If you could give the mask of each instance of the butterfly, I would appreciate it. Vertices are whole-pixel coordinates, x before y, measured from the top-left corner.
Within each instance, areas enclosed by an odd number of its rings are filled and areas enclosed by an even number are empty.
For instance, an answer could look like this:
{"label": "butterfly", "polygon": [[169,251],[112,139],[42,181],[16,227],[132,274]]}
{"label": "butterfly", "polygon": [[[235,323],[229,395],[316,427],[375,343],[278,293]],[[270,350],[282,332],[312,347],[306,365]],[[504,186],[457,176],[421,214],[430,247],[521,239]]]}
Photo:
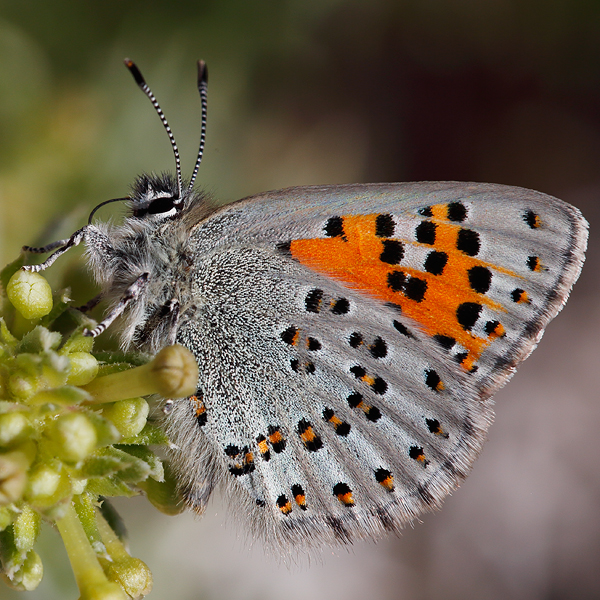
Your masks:
{"label": "butterfly", "polygon": [[88,224],[66,239],[32,251],[57,251],[40,265],[25,268],[43,270],[68,249],[84,241],[90,266],[110,307],[105,319],[88,335],[97,336],[119,317],[122,345],[152,352],[176,342],[192,350],[200,370],[196,395],[175,401],[165,421],[181,493],[190,507],[202,514],[215,487],[222,486],[234,512],[247,520],[253,530],[275,548],[332,546],[397,531],[425,511],[435,510],[468,474],[483,445],[493,417],[492,397],[536,346],[549,322],[561,310],[583,266],[588,224],[577,209],[551,196],[522,188],[480,183],[434,182],[308,186],[268,192],[220,207],[194,185],[205,142],[207,73],[203,62],[198,63],[198,86],[202,102],[202,131],[198,157],[190,182],[183,182],[177,146],[162,110],[133,61],[126,65],[155,107],[172,143],[177,175],[140,175],[127,199],[130,211],[122,224],[92,223],[93,211]]}

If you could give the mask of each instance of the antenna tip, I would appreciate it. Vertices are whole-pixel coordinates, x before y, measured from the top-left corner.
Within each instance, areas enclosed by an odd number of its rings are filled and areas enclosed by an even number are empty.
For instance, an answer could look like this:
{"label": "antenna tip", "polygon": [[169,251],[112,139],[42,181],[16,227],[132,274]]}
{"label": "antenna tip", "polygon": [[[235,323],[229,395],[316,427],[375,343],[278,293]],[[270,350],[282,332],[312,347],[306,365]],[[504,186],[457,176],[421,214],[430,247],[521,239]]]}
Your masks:
{"label": "antenna tip", "polygon": [[198,66],[198,84],[199,86],[203,84],[206,85],[208,80],[208,74],[206,64],[203,60],[198,60],[197,64]]}
{"label": "antenna tip", "polygon": [[127,58],[123,60],[125,65],[131,73],[138,86],[142,86],[145,85],[145,81],[139,69],[131,59]]}

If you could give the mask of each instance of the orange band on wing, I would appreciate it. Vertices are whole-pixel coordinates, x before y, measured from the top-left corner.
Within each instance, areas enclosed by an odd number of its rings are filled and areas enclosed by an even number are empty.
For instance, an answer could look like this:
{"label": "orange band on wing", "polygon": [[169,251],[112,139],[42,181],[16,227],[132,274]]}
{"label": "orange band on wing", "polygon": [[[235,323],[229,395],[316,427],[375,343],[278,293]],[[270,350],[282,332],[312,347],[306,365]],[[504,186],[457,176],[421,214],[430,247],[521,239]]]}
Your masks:
{"label": "orange band on wing", "polygon": [[[503,307],[473,289],[469,281],[469,269],[475,266],[484,266],[505,273],[514,274],[474,258],[457,249],[460,226],[434,219],[429,222],[435,224],[435,244],[427,247],[445,254],[447,258],[443,273],[438,275],[419,270],[385,262],[381,258],[385,248],[386,239],[376,235],[376,220],[378,215],[349,215],[343,217],[343,235],[324,238],[294,240],[289,244],[292,257],[307,267],[343,282],[351,288],[366,292],[379,300],[399,305],[403,313],[419,323],[428,334],[450,336],[468,350],[470,357],[470,364],[479,357],[482,351],[494,338],[483,338],[474,335],[458,322],[457,313],[458,306],[468,303],[485,305],[497,311],[504,311]],[[415,288],[414,294],[405,295],[400,287],[407,282]],[[399,240],[404,244],[424,245],[415,241]]]}

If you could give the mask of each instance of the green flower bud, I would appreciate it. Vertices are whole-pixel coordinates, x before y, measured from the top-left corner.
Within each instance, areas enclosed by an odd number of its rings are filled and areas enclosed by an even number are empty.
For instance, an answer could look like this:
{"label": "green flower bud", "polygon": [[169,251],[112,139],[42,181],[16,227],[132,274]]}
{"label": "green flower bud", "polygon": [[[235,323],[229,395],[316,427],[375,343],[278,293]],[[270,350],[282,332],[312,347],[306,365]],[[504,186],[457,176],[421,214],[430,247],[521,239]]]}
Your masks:
{"label": "green flower bud", "polygon": [[2,414],[0,414],[0,446],[8,446],[21,441],[31,432],[31,425],[29,420],[24,413],[15,411]]}
{"label": "green flower bud", "polygon": [[74,463],[84,459],[95,449],[98,440],[96,430],[93,424],[86,414],[78,412],[71,412],[58,417],[48,430],[48,436],[52,443],[52,447],[58,457],[68,462]]}
{"label": "green flower bud", "polygon": [[51,310],[53,305],[51,288],[47,281],[38,273],[20,270],[11,277],[6,289],[7,295],[10,301],[23,317],[30,320],[40,318],[48,314]]}
{"label": "green flower bud", "polygon": [[91,412],[86,415],[95,428],[97,437],[97,447],[101,447],[113,444],[120,440],[121,436],[114,424],[109,420],[100,415],[93,412]]}
{"label": "green flower bud", "polygon": [[95,357],[87,352],[73,352],[68,355],[71,365],[71,369],[67,379],[67,384],[75,386],[81,386],[86,384],[93,380],[98,373],[99,366]]}
{"label": "green flower bud", "polygon": [[25,559],[21,565],[10,573],[3,573],[2,577],[8,586],[18,591],[31,591],[37,588],[43,577],[43,567],[41,559],[35,551],[30,550],[27,554]]}
{"label": "green flower bud", "polygon": [[169,463],[164,463],[164,481],[161,482],[151,478],[137,484],[145,492],[148,499],[156,508],[165,514],[170,515],[175,515],[181,513],[185,508],[185,504],[181,496],[178,492],[175,477]]}
{"label": "green flower bud", "polygon": [[61,353],[68,354],[79,352],[84,352],[88,353],[92,351],[94,340],[93,338],[82,335],[81,331],[77,331],[65,342],[60,351]]}
{"label": "green flower bud", "polygon": [[154,381],[161,395],[165,397],[183,397],[190,396],[196,392],[198,377],[198,366],[195,357],[188,349],[177,344],[165,348],[158,353],[153,361],[149,364]]}
{"label": "green flower bud", "polygon": [[[55,388],[65,384],[70,366],[69,359],[56,353],[51,349],[44,349],[31,352],[21,352],[14,358],[14,365],[9,380],[9,388],[14,397],[21,399],[27,399],[40,390]],[[46,336],[37,332],[44,328],[36,328],[31,334],[36,334],[28,340],[27,346],[53,342],[51,336]]]}
{"label": "green flower bud", "polygon": [[14,542],[16,549],[21,553],[25,554],[31,550],[40,532],[41,518],[39,514],[26,505],[24,505],[21,512],[13,522]]}
{"label": "green flower bud", "polygon": [[66,498],[71,492],[71,486],[69,477],[65,468],[57,461],[52,461],[52,464],[40,463],[31,470],[26,491],[26,498],[33,506],[42,509],[48,508]]}
{"label": "green flower bud", "polygon": [[32,462],[34,456],[35,448],[32,443],[13,451],[0,454],[0,506],[6,505],[15,502],[20,499],[24,492],[27,482],[27,471]]}
{"label": "green flower bud", "polygon": [[9,390],[14,397],[20,399],[25,399],[33,395],[37,389],[36,380],[34,377],[28,377],[23,373],[18,371],[10,375],[8,383]]}
{"label": "green flower bud", "polygon": [[152,589],[153,584],[152,575],[147,565],[141,560],[135,557],[127,556],[126,558],[112,562],[101,558],[100,562],[103,567],[108,578],[113,581],[119,584],[127,594],[133,598],[138,598],[149,594]]}
{"label": "green flower bud", "polygon": [[134,436],[141,432],[146,423],[149,412],[149,407],[147,402],[142,398],[134,398],[132,399],[122,400],[106,406],[102,412],[103,416],[110,420],[115,426],[124,438]]}

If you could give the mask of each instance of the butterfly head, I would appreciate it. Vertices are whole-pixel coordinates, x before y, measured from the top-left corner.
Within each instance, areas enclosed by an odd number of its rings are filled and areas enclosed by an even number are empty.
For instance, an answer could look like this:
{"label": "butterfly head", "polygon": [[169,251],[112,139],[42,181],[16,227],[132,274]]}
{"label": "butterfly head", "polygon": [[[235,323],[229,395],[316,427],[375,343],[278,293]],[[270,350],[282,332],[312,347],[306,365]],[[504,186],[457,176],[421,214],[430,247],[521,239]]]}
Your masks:
{"label": "butterfly head", "polygon": [[133,217],[146,219],[149,215],[161,218],[172,217],[183,209],[187,190],[180,198],[178,182],[175,177],[170,174],[143,174],[138,177],[134,183],[130,199],[130,204]]}

